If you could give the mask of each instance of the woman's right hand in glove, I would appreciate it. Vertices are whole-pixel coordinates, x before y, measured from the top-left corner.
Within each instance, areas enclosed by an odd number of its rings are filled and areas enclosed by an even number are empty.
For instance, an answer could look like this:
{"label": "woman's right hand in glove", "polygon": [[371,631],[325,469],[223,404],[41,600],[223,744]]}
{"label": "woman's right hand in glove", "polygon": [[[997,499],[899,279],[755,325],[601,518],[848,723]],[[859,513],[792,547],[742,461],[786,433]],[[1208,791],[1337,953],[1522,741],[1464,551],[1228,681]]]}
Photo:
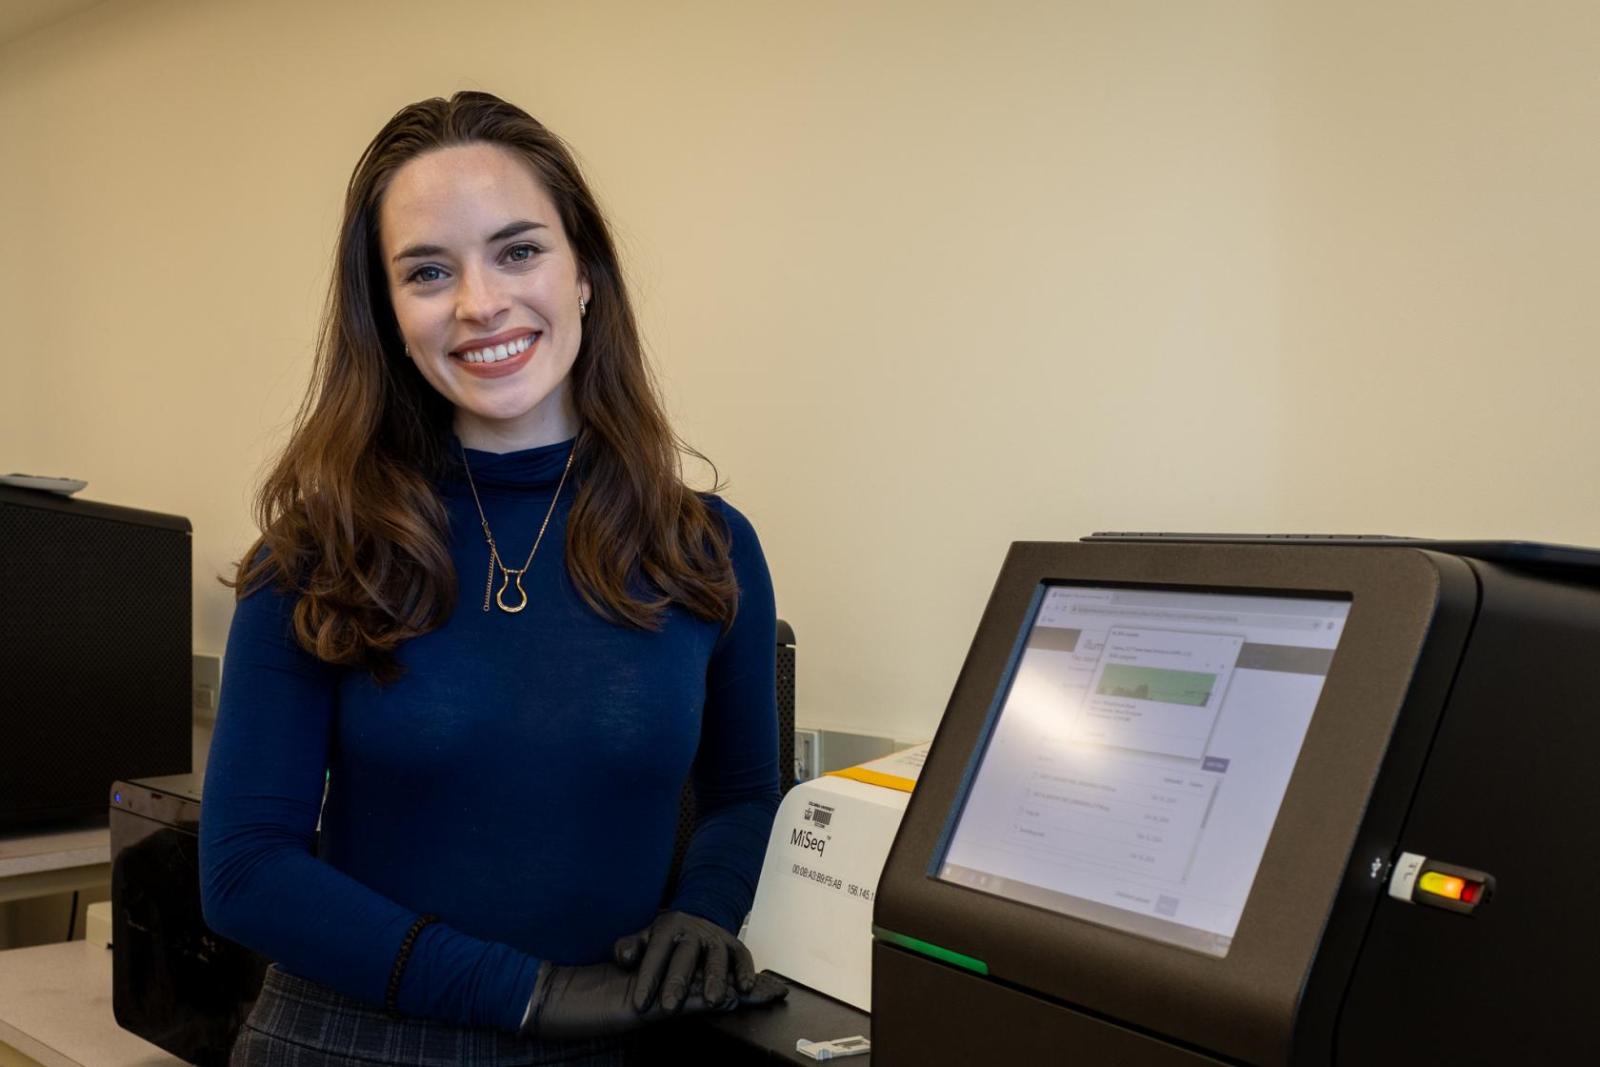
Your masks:
{"label": "woman's right hand in glove", "polygon": [[634,1008],[636,974],[610,962],[570,967],[543,962],[520,1034],[532,1037],[561,1040],[621,1034],[673,1016],[731,1010],[770,1003],[784,998],[789,990],[781,980],[765,973],[757,975],[750,991],[741,994],[732,982],[726,984],[726,994],[718,1004],[706,1002],[699,974],[675,1011],[666,1009],[657,997],[644,1012]]}

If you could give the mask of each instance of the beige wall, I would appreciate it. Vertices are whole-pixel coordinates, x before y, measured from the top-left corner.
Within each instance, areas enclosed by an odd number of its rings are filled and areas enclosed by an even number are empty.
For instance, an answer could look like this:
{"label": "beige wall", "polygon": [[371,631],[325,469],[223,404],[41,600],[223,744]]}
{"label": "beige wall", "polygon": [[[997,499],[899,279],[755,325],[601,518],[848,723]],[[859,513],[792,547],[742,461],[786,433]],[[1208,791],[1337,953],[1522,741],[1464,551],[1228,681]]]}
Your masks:
{"label": "beige wall", "polygon": [[251,539],[247,501],[303,390],[343,184],[365,141],[404,102],[470,87],[496,92],[536,113],[577,146],[621,233],[654,354],[681,431],[716,460],[765,540],[783,613],[800,634],[801,716],[816,722],[927,737],[939,717],[1007,543],[1111,528],[1349,530],[1598,541],[1595,282],[1600,251],[1600,8],[1590,0],[1535,3],[811,3],[243,3],[130,0],[100,6],[0,47],[0,360],[0,468],[87,477],[90,498],[179,513],[195,523],[196,648],[222,650],[230,595],[212,581]]}

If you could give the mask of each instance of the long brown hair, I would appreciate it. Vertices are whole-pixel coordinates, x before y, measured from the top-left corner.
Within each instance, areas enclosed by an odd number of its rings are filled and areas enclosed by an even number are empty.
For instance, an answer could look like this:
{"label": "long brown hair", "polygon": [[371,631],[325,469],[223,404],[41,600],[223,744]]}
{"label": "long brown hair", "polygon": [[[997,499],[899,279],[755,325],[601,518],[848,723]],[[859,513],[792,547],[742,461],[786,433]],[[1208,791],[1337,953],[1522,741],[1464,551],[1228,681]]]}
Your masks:
{"label": "long brown hair", "polygon": [[453,408],[405,357],[379,254],[378,207],[396,172],[408,161],[435,149],[472,143],[498,144],[527,161],[555,205],[593,294],[568,389],[581,428],[572,465],[579,487],[566,532],[566,566],[576,588],[593,611],[618,624],[654,629],[673,602],[700,618],[730,624],[738,604],[726,526],[681,479],[683,453],[705,459],[674,436],[657,397],[608,225],[565,143],[527,113],[485,92],[462,92],[409,105],[397,113],[366,148],[350,179],[312,379],[286,446],[256,495],[254,513],[261,532],[228,584],[240,599],[275,577],[283,590],[298,592],[292,623],[298,644],[325,662],[364,667],[382,685],[404,673],[393,654],[399,643],[443,625],[456,599],[457,581],[448,546],[448,518],[434,486],[444,472]]}

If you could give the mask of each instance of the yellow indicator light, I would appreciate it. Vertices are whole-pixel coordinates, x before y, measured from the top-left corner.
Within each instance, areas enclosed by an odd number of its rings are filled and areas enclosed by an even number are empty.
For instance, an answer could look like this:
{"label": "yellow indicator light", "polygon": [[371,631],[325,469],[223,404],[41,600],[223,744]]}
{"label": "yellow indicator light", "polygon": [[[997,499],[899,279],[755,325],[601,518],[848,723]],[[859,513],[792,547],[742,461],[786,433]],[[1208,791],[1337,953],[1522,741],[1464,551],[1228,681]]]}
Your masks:
{"label": "yellow indicator light", "polygon": [[1455,900],[1460,900],[1466,884],[1462,878],[1448,875],[1435,871],[1430,871],[1421,875],[1417,885],[1425,892]]}

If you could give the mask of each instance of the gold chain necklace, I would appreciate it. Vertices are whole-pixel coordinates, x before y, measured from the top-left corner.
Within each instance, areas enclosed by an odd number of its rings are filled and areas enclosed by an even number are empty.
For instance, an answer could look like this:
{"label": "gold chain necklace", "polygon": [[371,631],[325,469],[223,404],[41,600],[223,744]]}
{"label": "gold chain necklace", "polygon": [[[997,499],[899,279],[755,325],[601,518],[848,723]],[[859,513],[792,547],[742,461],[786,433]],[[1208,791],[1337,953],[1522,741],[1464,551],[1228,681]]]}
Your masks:
{"label": "gold chain necklace", "polygon": [[[494,594],[494,600],[501,610],[514,615],[526,608],[528,597],[522,586],[522,577],[529,568],[545,533],[570,470],[577,450],[575,441],[552,500],[527,560],[521,569],[508,568],[500,559],[496,545],[482,508],[466,457],[464,445],[458,440],[464,466],[480,517],[481,525],[490,549],[490,560],[482,610],[486,613],[490,610],[490,592],[492,588],[495,567],[499,566],[504,576],[503,584],[498,592]],[[504,598],[514,579],[520,600],[513,605],[508,605]]]}

